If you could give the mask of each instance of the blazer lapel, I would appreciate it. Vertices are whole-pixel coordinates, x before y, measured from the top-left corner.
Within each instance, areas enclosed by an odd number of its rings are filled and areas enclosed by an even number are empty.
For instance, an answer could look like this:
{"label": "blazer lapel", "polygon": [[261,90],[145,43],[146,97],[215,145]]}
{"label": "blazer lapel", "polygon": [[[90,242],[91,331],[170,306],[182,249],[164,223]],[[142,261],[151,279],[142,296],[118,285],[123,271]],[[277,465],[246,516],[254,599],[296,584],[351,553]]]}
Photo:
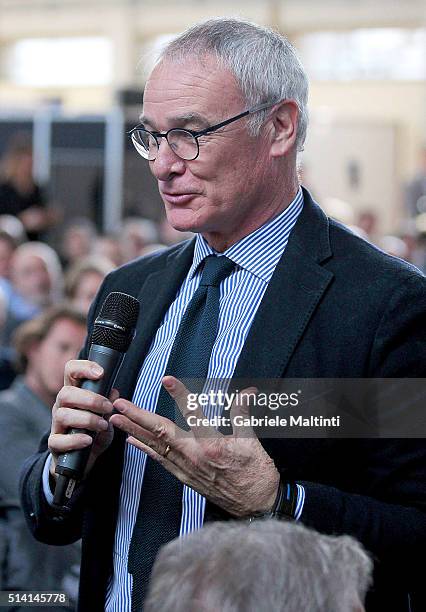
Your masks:
{"label": "blazer lapel", "polygon": [[236,367],[234,378],[281,378],[284,371],[307,325],[324,293],[333,278],[333,274],[319,264],[332,255],[329,242],[327,217],[313,201],[308,192],[304,189],[304,208],[291,235],[285,251],[279,262],[255,317]]}
{"label": "blazer lapel", "polygon": [[[332,256],[329,238],[328,219],[304,188],[304,208],[291,235],[284,254],[279,262],[255,317],[234,373],[234,378],[277,378],[281,377],[322,296],[333,279],[333,273],[319,265]],[[193,239],[181,250],[171,253],[164,267],[148,275],[138,295],[141,306],[135,337],[126,355],[115,384],[122,396],[131,399],[138,374],[153,337],[185,277],[192,262],[194,243]]]}
{"label": "blazer lapel", "polygon": [[120,391],[120,395],[128,399],[132,398],[138,373],[154,336],[169,306],[175,298],[193,260],[194,238],[182,249],[170,254],[164,267],[148,275],[138,295],[140,303],[140,311],[135,336],[126,354],[114,385]]}

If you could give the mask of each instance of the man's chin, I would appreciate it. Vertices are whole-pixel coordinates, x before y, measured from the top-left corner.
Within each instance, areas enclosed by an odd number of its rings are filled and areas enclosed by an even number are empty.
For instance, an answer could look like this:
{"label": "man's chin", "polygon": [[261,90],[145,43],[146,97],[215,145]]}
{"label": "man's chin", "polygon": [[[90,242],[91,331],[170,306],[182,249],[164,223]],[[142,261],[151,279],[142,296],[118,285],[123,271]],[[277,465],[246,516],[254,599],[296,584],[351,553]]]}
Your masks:
{"label": "man's chin", "polygon": [[201,229],[201,224],[196,220],[192,214],[187,214],[183,211],[179,211],[178,213],[172,212],[171,213],[167,212],[167,220],[173,229],[180,232],[188,232],[199,233]]}

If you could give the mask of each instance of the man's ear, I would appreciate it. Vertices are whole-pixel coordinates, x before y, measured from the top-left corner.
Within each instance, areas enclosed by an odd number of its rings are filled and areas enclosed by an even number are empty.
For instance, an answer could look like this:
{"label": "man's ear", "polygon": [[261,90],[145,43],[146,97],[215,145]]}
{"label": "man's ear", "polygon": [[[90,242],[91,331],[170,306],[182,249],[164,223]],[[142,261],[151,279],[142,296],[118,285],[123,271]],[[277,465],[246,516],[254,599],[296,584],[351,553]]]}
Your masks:
{"label": "man's ear", "polygon": [[285,155],[295,147],[296,143],[297,130],[299,117],[299,112],[297,104],[294,100],[284,100],[274,112],[273,119],[273,139],[270,150],[271,157],[280,157]]}

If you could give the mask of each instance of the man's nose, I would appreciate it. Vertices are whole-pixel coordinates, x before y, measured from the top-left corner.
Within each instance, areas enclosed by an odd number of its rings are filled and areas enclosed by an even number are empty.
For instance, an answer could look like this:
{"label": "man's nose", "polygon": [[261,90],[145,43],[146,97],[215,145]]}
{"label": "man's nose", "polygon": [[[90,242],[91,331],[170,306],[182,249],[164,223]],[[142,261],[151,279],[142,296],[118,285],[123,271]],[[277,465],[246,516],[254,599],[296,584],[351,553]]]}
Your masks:
{"label": "man's nose", "polygon": [[185,172],[185,161],[176,155],[169,145],[165,138],[161,138],[155,161],[151,162],[151,171],[157,180],[168,181],[173,175],[182,174]]}

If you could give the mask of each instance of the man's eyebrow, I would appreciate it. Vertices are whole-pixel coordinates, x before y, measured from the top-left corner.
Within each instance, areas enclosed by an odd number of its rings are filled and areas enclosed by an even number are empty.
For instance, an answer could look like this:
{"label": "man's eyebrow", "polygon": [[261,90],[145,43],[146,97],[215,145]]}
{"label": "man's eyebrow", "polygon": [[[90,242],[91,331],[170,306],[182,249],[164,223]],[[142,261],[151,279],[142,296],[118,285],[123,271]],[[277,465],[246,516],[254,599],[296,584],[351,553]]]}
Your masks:
{"label": "man's eyebrow", "polygon": [[201,127],[206,127],[210,125],[207,119],[202,115],[196,112],[190,112],[188,113],[173,117],[170,121],[173,121],[180,125],[191,123],[199,125]]}
{"label": "man's eyebrow", "polygon": [[151,123],[148,118],[141,114],[139,117],[139,123],[144,125],[148,125],[152,127],[153,127]]}
{"label": "man's eyebrow", "polygon": [[[196,112],[190,112],[184,114],[173,116],[167,118],[167,123],[172,127],[182,127],[190,123],[195,124],[201,128],[208,127],[210,124],[206,118],[200,114]],[[139,118],[140,123],[147,125],[154,129],[154,124],[145,116],[142,113]]]}

